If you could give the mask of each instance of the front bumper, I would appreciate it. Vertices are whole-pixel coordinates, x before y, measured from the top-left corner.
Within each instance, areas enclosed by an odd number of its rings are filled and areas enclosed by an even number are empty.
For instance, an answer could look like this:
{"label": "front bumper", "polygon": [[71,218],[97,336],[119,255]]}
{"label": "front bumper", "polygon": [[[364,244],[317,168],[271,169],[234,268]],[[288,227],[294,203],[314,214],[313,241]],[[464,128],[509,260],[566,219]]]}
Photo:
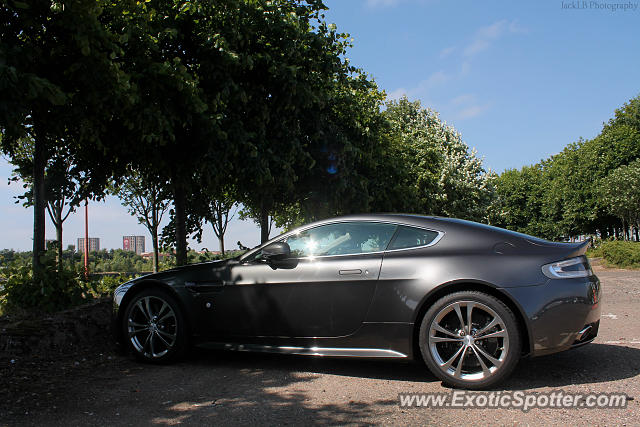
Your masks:
{"label": "front bumper", "polygon": [[123,284],[118,287],[114,292],[112,303],[111,328],[111,332],[116,344],[121,345],[122,343],[122,321],[120,308],[124,297],[126,293],[131,287],[133,285],[133,281],[131,281]]}
{"label": "front bumper", "polygon": [[601,311],[601,292],[599,279],[595,275],[586,278],[566,279],[550,279],[544,285],[502,289],[516,301],[520,303],[528,321],[528,329],[530,341],[530,355],[537,356],[558,352],[589,343],[597,336]]}

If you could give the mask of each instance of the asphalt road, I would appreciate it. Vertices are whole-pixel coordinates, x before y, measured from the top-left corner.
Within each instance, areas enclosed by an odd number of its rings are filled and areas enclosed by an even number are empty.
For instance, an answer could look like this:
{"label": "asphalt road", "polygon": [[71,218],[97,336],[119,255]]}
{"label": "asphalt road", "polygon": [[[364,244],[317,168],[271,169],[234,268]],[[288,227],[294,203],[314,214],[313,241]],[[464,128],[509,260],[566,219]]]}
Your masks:
{"label": "asphalt road", "polygon": [[534,409],[524,412],[519,409],[469,409],[399,408],[397,394],[407,392],[450,392],[421,365],[392,362],[325,359],[275,355],[198,351],[186,361],[176,365],[159,367],[138,364],[122,356],[103,354],[91,360],[62,359],[56,369],[65,373],[53,381],[47,393],[39,389],[31,396],[27,393],[13,412],[5,413],[0,425],[48,425],[65,426],[106,425],[170,425],[309,424],[313,423],[346,424],[533,425],[640,425],[640,318],[637,313],[640,306],[640,271],[600,270],[598,274],[603,284],[603,314],[599,335],[594,343],[578,349],[546,357],[522,360],[511,378],[501,386],[501,390],[535,392],[561,390],[566,393],[623,392],[633,398],[625,409]]}

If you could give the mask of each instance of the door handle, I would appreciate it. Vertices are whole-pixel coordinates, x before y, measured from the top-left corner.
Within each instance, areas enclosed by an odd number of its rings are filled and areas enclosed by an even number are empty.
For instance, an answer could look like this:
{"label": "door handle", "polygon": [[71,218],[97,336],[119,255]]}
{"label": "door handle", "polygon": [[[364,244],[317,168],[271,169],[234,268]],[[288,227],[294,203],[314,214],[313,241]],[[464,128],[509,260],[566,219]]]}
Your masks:
{"label": "door handle", "polygon": [[360,269],[349,269],[347,270],[339,270],[339,275],[358,275],[362,274],[362,270]]}

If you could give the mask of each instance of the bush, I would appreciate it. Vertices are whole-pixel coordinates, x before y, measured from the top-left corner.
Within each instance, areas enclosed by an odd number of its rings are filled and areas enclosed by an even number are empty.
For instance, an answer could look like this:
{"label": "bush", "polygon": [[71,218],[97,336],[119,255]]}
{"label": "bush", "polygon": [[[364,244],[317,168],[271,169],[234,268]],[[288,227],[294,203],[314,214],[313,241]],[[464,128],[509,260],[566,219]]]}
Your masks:
{"label": "bush", "polygon": [[103,276],[99,278],[93,278],[89,283],[91,290],[92,296],[97,297],[112,295],[114,290],[121,284],[133,278],[129,275],[122,274],[115,276]]}
{"label": "bush", "polygon": [[623,268],[640,268],[640,242],[620,241],[608,241],[601,244],[600,250],[605,261],[608,266]]}
{"label": "bush", "polygon": [[599,258],[603,257],[602,246],[602,242],[598,242],[597,244],[595,243],[591,244],[594,245],[588,249],[586,255],[590,258]]}
{"label": "bush", "polygon": [[0,312],[4,313],[24,310],[43,312],[55,312],[76,306],[96,298],[111,295],[116,287],[130,279],[129,275],[104,276],[92,277],[90,281],[86,281],[82,269],[76,269],[76,264],[65,265],[59,271],[55,259],[55,252],[48,252],[43,258],[44,270],[40,278],[34,281],[30,260],[22,259],[16,259],[0,267]]}
{"label": "bush", "polygon": [[41,277],[35,279],[30,265],[23,262],[13,262],[1,269],[0,276],[4,279],[0,288],[0,303],[5,311],[12,311],[18,309],[52,312],[65,309],[79,304],[85,301],[85,287],[78,272],[73,269],[62,269],[57,272],[54,253],[48,253],[43,257],[44,267]]}

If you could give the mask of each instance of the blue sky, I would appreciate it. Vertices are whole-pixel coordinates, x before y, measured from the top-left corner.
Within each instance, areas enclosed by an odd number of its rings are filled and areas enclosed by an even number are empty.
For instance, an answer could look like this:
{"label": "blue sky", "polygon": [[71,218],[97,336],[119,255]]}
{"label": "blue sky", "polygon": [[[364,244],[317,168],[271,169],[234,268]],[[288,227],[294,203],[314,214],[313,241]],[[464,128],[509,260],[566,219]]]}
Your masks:
{"label": "blue sky", "polygon": [[[353,64],[366,70],[391,97],[396,98],[404,94],[439,112],[442,119],[462,133],[464,140],[484,158],[485,166],[499,172],[533,163],[561,151],[564,146],[580,137],[591,138],[598,134],[604,122],[627,100],[640,94],[640,4],[633,0],[634,9],[612,11],[613,2],[528,1],[426,0],[326,0],[326,19],[354,38],[354,46],[347,55]],[[149,235],[114,198],[109,198],[106,203],[90,203],[90,235],[100,237],[103,248],[121,247],[122,234],[137,234]],[[0,184],[0,218],[3,228],[0,247],[27,250],[31,247],[32,211],[13,204],[13,196],[20,194],[21,186]],[[259,242],[259,229],[251,222],[233,221],[228,230],[227,247],[235,247],[238,240],[248,246]],[[73,244],[83,233],[83,215],[75,214],[65,224],[64,245]],[[191,247],[217,250],[218,244],[209,226],[201,244],[193,242]],[[0,160],[0,178],[9,178],[11,169],[5,160]],[[54,230],[50,222],[47,226],[47,238],[54,238]]]}

